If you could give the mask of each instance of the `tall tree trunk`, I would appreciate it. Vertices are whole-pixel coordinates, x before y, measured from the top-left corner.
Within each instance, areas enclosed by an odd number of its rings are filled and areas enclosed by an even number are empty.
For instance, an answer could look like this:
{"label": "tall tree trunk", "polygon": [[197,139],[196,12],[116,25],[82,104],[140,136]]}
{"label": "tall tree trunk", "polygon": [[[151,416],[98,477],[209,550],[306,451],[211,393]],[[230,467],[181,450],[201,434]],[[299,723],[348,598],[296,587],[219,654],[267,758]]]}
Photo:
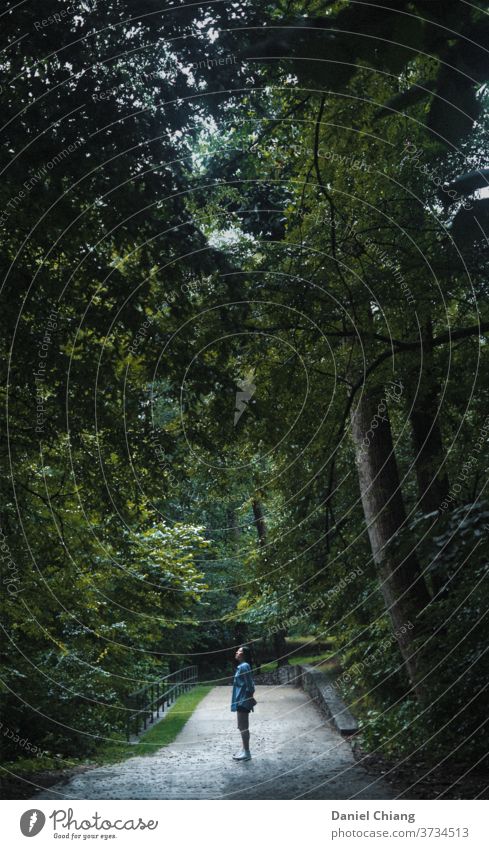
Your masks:
{"label": "tall tree trunk", "polygon": [[283,629],[273,634],[273,642],[274,652],[278,667],[285,666],[289,664],[287,653],[287,645],[286,641],[287,631]]}
{"label": "tall tree trunk", "polygon": [[[424,513],[435,513],[440,515],[440,507],[449,495],[450,484],[446,468],[443,464],[445,456],[439,419],[439,406],[440,389],[435,373],[433,354],[433,332],[431,318],[427,322],[423,336],[423,346],[422,373],[415,376],[416,385],[412,379],[409,403],[415,469],[417,482],[418,500]],[[433,572],[431,576],[431,586],[435,594],[441,592],[445,583],[442,575]],[[436,517],[432,523],[436,525]]]}
{"label": "tall tree trunk", "polygon": [[[227,510],[228,522],[228,532],[231,544],[235,554],[238,555],[240,543],[240,531],[239,520],[236,509],[231,508]],[[236,622],[234,629],[234,640],[236,647],[247,642],[248,625],[243,622]]]}
{"label": "tall tree trunk", "polygon": [[[267,540],[267,530],[265,517],[262,502],[257,496],[252,502],[252,506],[258,537],[260,547],[265,547]],[[287,634],[286,630],[282,629],[275,633],[273,639],[274,652],[278,666],[283,666],[288,664],[288,658],[286,655],[287,648],[285,638]]]}
{"label": "tall tree trunk", "polygon": [[240,536],[240,529],[239,522],[236,509],[231,508],[227,511],[228,519],[228,529],[232,546],[235,551],[239,550]]}
{"label": "tall tree trunk", "polygon": [[415,466],[418,490],[418,499],[424,513],[437,512],[449,491],[449,481],[447,473],[440,466],[444,456],[440,427],[436,419],[437,411],[437,396],[436,391],[433,387],[433,391],[426,391],[422,396],[418,395],[410,412],[413,446],[415,453]]}
{"label": "tall tree trunk", "polygon": [[431,320],[428,320],[423,337],[423,351],[422,372],[419,378],[419,385],[412,388],[410,420],[412,429],[412,437],[415,454],[415,465],[418,488],[418,497],[424,513],[438,511],[449,491],[449,481],[446,469],[442,465],[445,458],[439,419],[438,403],[440,391],[434,370],[433,351],[433,333]]}
{"label": "tall tree trunk", "polygon": [[265,547],[267,539],[267,531],[266,522],[264,514],[262,502],[259,498],[254,498],[252,502],[252,506],[259,543],[261,547]]}
{"label": "tall tree trunk", "polygon": [[354,443],[363,509],[366,521],[373,558],[378,570],[384,600],[406,667],[410,681],[417,696],[422,699],[425,688],[419,683],[418,660],[413,654],[412,640],[416,635],[416,622],[416,615],[430,602],[430,596],[416,556],[413,552],[401,557],[393,553],[392,544],[405,523],[405,513],[387,408],[379,393],[364,390],[356,408],[351,411],[352,438]]}

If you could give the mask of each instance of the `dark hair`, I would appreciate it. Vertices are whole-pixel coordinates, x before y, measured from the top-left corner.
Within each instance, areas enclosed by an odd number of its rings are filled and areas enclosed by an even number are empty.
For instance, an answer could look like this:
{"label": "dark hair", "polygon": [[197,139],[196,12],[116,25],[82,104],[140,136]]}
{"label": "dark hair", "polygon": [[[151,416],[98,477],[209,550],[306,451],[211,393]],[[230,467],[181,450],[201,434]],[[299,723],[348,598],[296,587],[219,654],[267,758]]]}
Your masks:
{"label": "dark hair", "polygon": [[251,649],[247,645],[243,645],[239,647],[242,649],[243,653],[243,661],[249,663],[250,667],[252,667],[253,663],[253,658]]}

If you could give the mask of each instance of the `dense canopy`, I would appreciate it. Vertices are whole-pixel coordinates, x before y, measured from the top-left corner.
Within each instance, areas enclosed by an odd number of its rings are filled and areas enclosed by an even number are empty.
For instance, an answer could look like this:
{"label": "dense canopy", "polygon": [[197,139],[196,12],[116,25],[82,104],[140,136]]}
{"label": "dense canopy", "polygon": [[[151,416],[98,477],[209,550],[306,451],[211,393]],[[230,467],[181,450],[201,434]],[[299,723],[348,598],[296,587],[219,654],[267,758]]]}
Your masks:
{"label": "dense canopy", "polygon": [[27,755],[14,740],[27,737],[52,767],[54,758],[84,758],[125,730],[127,695],[182,665],[197,663],[202,679],[227,676],[235,647],[246,638],[259,661],[293,662],[327,644],[330,674],[360,722],[363,747],[395,758],[417,754],[435,764],[448,757],[469,769],[487,755],[486,714],[488,673],[489,439],[488,133],[489,19],[485,4],[430,0],[377,0],[376,4],[335,0],[159,4],[149,0],[47,0],[7,7],[3,13],[0,94],[2,105],[1,260],[4,425],[0,515],[3,596],[2,713],[12,734],[4,739],[3,769],[22,772]]}

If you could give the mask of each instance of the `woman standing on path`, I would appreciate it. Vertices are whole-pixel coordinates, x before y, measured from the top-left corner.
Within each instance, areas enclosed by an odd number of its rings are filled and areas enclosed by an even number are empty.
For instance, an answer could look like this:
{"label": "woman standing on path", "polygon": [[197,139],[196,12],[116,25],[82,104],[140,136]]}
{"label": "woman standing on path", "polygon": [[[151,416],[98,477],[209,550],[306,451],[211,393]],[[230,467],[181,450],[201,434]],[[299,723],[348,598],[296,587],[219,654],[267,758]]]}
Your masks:
{"label": "woman standing on path", "polygon": [[249,726],[249,712],[253,711],[253,707],[256,702],[253,697],[255,686],[251,671],[251,664],[250,666],[251,654],[250,649],[246,646],[242,646],[236,651],[235,658],[238,663],[234,678],[231,706],[231,711],[237,712],[237,725],[241,734],[242,742],[242,751],[234,755],[234,759],[242,761],[251,759],[251,754],[249,748],[249,741],[250,737]]}

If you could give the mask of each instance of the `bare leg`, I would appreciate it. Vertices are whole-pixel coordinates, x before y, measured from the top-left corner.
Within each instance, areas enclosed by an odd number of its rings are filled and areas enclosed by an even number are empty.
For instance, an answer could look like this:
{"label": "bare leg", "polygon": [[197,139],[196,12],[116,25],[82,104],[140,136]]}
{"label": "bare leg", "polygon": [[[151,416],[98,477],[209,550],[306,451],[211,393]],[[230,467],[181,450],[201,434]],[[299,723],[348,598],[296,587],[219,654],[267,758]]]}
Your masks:
{"label": "bare leg", "polygon": [[249,750],[249,746],[250,734],[249,730],[243,730],[242,732],[241,730],[241,735],[243,744],[243,748],[247,753]]}
{"label": "bare leg", "polygon": [[250,732],[249,731],[249,713],[246,711],[237,711],[237,720],[238,728],[240,732],[243,746],[243,750],[248,753],[249,751]]}

